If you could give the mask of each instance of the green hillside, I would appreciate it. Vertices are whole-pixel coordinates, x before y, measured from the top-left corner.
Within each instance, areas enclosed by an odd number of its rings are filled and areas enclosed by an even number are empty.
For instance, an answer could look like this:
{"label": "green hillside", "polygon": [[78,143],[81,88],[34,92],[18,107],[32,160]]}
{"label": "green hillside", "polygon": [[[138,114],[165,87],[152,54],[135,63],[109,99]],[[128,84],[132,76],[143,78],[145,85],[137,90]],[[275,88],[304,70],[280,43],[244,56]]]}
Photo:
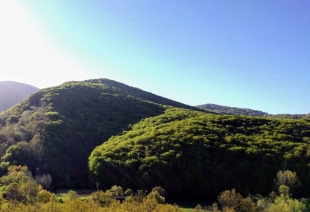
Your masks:
{"label": "green hillside", "polygon": [[89,159],[90,170],[97,178],[101,185],[108,187],[115,184],[133,188],[140,188],[148,190],[157,184],[167,189],[168,196],[176,198],[205,199],[213,200],[222,191],[234,188],[245,195],[252,194],[258,194],[267,195],[274,187],[274,179],[278,170],[289,169],[297,172],[303,185],[293,192],[297,195],[310,195],[310,175],[308,171],[310,162],[310,119],[295,120],[245,116],[221,115],[214,115],[185,109],[169,108],[165,113],[155,117],[145,119],[132,127],[133,129],[119,136],[114,136],[93,151]]}
{"label": "green hillside", "polygon": [[101,144],[112,136],[122,133],[125,130],[129,130],[132,125],[145,118],[162,114],[165,110],[163,104],[187,108],[191,107],[114,81],[106,79],[99,79],[80,82],[71,82],[65,83],[60,86],[43,89],[24,100],[14,107],[5,112],[0,113],[0,154],[2,162],[1,166],[4,170],[9,164],[22,165],[27,165],[34,174],[44,174],[48,173],[52,174],[54,187],[58,187],[62,188],[69,187],[88,187],[88,169],[87,164],[88,158],[91,152],[96,146]]}
{"label": "green hillside", "polygon": [[302,183],[301,187],[291,191],[296,195],[310,196],[310,175],[307,171],[310,163],[310,119],[306,116],[290,119],[271,117],[261,117],[217,114],[185,105],[121,83],[106,79],[96,79],[79,82],[71,81],[55,87],[43,89],[31,95],[13,107],[0,113],[0,173],[5,174],[9,165],[27,165],[34,175],[52,174],[52,188],[94,188],[98,181],[101,189],[109,188],[115,184],[128,188],[149,190],[153,187],[161,186],[167,190],[167,194],[169,198],[214,200],[219,193],[225,190],[234,188],[243,195],[254,194],[267,195],[274,187],[274,178],[278,170],[287,169],[296,171]]}
{"label": "green hillside", "polygon": [[8,109],[16,104],[25,98],[29,95],[34,93],[38,91],[39,89],[33,86],[26,84],[17,82],[9,81],[0,81],[0,111],[4,111]]}

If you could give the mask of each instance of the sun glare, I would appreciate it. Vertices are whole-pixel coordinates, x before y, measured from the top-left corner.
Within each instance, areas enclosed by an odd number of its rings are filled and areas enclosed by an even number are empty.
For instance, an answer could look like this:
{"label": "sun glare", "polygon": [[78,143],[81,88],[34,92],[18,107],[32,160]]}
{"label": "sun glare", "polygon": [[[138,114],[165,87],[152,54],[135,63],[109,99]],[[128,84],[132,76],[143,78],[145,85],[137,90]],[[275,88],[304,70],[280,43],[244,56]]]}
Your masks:
{"label": "sun glare", "polygon": [[69,64],[61,58],[60,54],[56,53],[52,48],[44,44],[36,26],[31,25],[32,23],[26,18],[29,18],[16,2],[10,1],[1,1],[0,4],[0,70],[0,81],[7,80],[26,82],[38,87],[46,87],[56,85],[68,80],[82,79],[84,77],[77,73],[81,73],[76,66]]}

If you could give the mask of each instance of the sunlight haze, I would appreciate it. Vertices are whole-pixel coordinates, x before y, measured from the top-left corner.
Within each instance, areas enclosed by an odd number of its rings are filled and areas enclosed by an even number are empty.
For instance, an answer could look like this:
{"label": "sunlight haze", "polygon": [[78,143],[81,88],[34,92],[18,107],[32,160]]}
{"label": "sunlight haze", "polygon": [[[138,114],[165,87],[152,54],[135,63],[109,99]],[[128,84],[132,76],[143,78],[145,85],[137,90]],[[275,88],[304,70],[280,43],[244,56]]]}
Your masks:
{"label": "sunlight haze", "polygon": [[74,0],[37,1],[33,0],[25,1],[0,1],[0,81],[8,80],[26,83],[41,88],[55,86],[67,81],[100,78],[108,78],[190,105],[210,103],[228,106],[255,109],[275,114],[284,113],[293,113],[298,114],[310,112],[310,101],[308,97],[310,74],[310,2],[305,0],[297,1],[205,1],[201,0],[189,1],[145,1],[141,0],[127,1],[90,1]]}

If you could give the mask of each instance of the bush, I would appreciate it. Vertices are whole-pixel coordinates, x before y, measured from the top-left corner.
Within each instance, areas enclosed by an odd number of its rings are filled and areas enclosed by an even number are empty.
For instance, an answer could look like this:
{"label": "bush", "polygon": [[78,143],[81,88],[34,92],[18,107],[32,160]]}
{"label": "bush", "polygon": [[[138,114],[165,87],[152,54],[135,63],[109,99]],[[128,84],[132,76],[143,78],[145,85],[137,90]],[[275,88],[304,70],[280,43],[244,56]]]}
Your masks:
{"label": "bush", "polygon": [[46,203],[50,201],[52,196],[53,196],[53,194],[46,190],[43,190],[38,193],[36,198],[37,202],[39,202]]}
{"label": "bush", "polygon": [[103,207],[108,206],[110,205],[112,201],[111,196],[111,195],[106,193],[102,191],[98,191],[93,193],[92,194],[92,200],[97,203],[101,206]]}
{"label": "bush", "polygon": [[19,119],[17,116],[13,115],[12,115],[8,118],[8,122],[11,124],[18,123]]}
{"label": "bush", "polygon": [[21,201],[25,200],[25,198],[19,190],[18,185],[17,183],[12,183],[7,186],[6,187],[3,193],[3,197],[8,200],[14,200]]}
{"label": "bush", "polygon": [[254,212],[258,211],[258,208],[254,202],[249,197],[245,198],[242,197],[241,194],[237,193],[234,188],[230,191],[231,190],[227,190],[221,193],[218,197],[218,201],[223,209],[223,211],[229,211],[248,212]]}

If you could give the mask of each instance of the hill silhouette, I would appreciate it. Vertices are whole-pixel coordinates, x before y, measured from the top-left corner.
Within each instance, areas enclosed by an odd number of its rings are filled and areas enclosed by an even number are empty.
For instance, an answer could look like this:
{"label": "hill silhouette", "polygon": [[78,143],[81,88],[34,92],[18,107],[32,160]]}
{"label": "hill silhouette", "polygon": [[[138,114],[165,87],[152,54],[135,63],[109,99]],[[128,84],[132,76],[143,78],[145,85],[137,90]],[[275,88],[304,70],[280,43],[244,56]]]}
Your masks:
{"label": "hill silhouette", "polygon": [[8,109],[16,104],[25,98],[29,95],[38,91],[40,89],[30,85],[26,84],[17,82],[9,81],[0,81],[0,111],[4,111]]}
{"label": "hill silhouette", "polygon": [[265,112],[259,110],[255,110],[247,108],[241,108],[235,107],[225,106],[214,104],[202,104],[204,105],[200,105],[196,106],[196,107],[207,110],[207,111],[212,112],[210,111],[215,112],[221,114],[238,115],[257,116],[261,116],[274,118],[281,119],[301,119],[305,117],[310,117],[310,113],[308,114],[269,114]]}
{"label": "hill silhouette", "polygon": [[225,106],[214,104],[204,104],[196,106],[199,108],[208,110],[216,112],[221,114],[240,115],[244,115],[259,116],[263,116],[268,114],[268,113],[257,110],[255,110],[247,108],[241,108],[235,107]]}

